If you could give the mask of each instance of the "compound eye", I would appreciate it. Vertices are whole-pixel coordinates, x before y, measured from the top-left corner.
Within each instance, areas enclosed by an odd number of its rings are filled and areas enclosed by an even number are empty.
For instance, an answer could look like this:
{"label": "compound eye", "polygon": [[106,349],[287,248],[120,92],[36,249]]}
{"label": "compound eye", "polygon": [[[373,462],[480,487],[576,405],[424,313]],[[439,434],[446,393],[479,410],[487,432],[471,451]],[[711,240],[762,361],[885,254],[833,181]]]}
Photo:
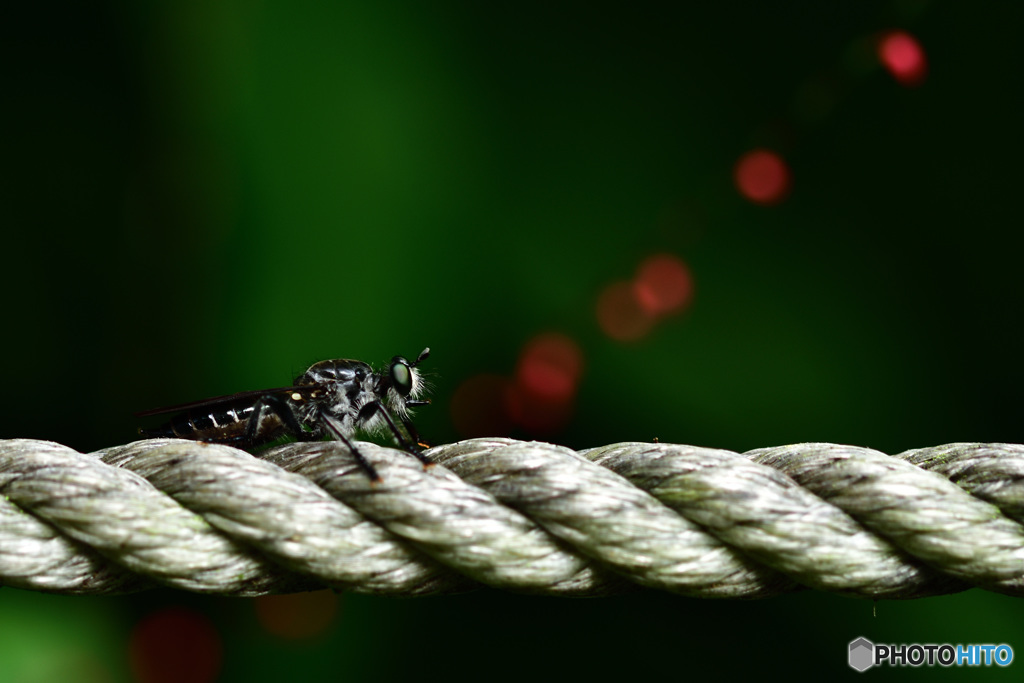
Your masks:
{"label": "compound eye", "polygon": [[392,362],[390,370],[392,385],[401,396],[406,396],[412,391],[412,371],[404,359],[397,359]]}

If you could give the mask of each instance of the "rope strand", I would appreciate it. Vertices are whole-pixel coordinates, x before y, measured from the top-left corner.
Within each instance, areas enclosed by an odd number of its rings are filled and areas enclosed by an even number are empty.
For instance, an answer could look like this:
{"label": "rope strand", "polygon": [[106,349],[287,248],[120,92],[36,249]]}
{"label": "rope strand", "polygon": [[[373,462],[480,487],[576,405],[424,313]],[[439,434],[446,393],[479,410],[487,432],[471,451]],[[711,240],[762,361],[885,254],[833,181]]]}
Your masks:
{"label": "rope strand", "polygon": [[952,593],[975,586],[1012,595],[1024,595],[1024,445],[954,444],[889,456],[866,448],[812,443],[757,450],[746,453],[671,444],[624,443],[578,452],[550,444],[496,438],[470,440],[429,449],[430,468],[398,450],[362,443],[358,446],[383,479],[372,483],[342,443],[290,443],[253,455],[227,446],[172,439],[149,439],[85,455],[51,442],[22,439],[0,441],[0,585],[78,596],[127,593],[163,585],[201,593],[241,596],[330,588],[393,596],[439,595],[487,586],[524,593],[560,596],[596,596],[646,588],[705,598],[763,598],[807,587],[870,599],[905,599]]}

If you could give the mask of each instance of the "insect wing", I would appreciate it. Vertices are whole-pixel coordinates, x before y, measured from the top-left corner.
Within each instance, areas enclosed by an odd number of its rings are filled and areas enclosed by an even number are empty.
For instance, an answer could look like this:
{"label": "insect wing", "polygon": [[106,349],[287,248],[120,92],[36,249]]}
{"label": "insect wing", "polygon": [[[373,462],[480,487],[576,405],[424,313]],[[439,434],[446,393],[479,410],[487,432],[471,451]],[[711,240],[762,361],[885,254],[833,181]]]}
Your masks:
{"label": "insect wing", "polygon": [[235,402],[249,399],[254,400],[262,396],[285,394],[294,394],[307,395],[319,387],[313,386],[290,386],[270,389],[250,391],[210,398],[198,401],[153,409],[135,413],[135,417],[145,417],[164,414],[182,412],[202,408],[212,408]]}

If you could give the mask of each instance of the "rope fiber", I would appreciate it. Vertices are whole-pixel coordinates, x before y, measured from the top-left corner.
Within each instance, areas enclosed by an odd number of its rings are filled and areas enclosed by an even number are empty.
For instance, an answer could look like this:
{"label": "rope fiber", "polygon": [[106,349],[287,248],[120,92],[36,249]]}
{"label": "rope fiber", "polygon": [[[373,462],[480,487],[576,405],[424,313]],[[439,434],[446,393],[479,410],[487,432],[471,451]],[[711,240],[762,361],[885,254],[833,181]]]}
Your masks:
{"label": "rope fiber", "polygon": [[287,443],[253,455],[228,446],[173,439],[149,439],[85,454],[52,442],[23,439],[0,440],[0,585],[70,595],[125,594],[162,585],[199,593],[248,596],[329,588],[392,596],[423,596],[462,592],[485,586],[523,593],[559,596],[600,596],[645,588],[704,598],[756,599],[808,588],[868,599],[908,599],[951,593],[977,587],[1019,597],[1024,591],[1024,445],[958,443],[889,456],[870,449],[823,443],[796,444],[744,453],[663,443],[622,443],[580,452],[550,444],[488,437],[435,447],[425,453],[435,465],[427,467],[404,452],[363,442],[357,445],[382,479],[373,483],[342,443]]}

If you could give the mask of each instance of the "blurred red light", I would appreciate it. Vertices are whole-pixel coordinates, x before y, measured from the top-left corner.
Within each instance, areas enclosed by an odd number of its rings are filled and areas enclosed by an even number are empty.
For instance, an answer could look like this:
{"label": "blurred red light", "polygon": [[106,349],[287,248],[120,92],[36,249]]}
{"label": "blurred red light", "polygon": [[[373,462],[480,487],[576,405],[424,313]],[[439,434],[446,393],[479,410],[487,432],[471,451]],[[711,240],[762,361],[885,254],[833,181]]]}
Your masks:
{"label": "blurred red light", "polygon": [[655,319],[638,301],[633,283],[620,281],[608,285],[599,295],[596,307],[596,313],[599,326],[606,335],[618,341],[636,341],[647,335],[651,329]]}
{"label": "blurred red light", "polygon": [[764,205],[776,204],[783,200],[789,191],[791,182],[789,169],[780,156],[774,152],[764,149],[755,149],[743,155],[734,167],[734,179],[738,189],[743,196],[752,202]]}
{"label": "blurred red light", "polygon": [[507,401],[511,383],[507,378],[490,374],[478,374],[464,381],[455,391],[450,404],[454,426],[461,436],[468,438],[487,436],[505,436],[511,431],[512,423],[507,413]]}
{"label": "blurred red light", "polygon": [[915,38],[906,32],[897,31],[886,34],[878,43],[878,55],[881,62],[895,79],[902,84],[908,86],[916,86],[922,84],[927,71],[927,64],[924,50]]}
{"label": "blurred red light", "polygon": [[511,419],[529,433],[540,436],[554,433],[561,429],[568,421],[571,416],[573,404],[572,398],[564,399],[532,394],[516,383],[510,386],[506,395],[506,408]]}
{"label": "blurred red light", "polygon": [[313,637],[325,631],[333,623],[337,610],[337,596],[332,590],[281,595],[270,595],[257,598],[254,603],[258,620],[267,631],[282,638],[293,640]]}
{"label": "blurred red light", "polygon": [[691,274],[687,266],[679,258],[670,254],[657,254],[645,260],[641,265],[633,284],[634,296],[639,304],[649,315],[658,316],[676,313],[686,308],[691,301],[693,293],[693,283]]}
{"label": "blurred red light", "polygon": [[222,656],[222,644],[218,633],[205,615],[191,609],[172,607],[150,614],[139,621],[134,627],[130,641],[131,666],[136,679],[145,683],[157,683],[187,681],[202,683],[215,680],[220,672]]}
{"label": "blurred red light", "polygon": [[565,401],[571,398],[582,370],[582,353],[575,341],[562,334],[549,333],[536,336],[527,343],[521,354],[517,371],[517,383],[527,392],[554,400]]}
{"label": "blurred red light", "polygon": [[505,405],[509,418],[529,432],[536,434],[550,434],[560,429],[570,419],[574,399],[583,367],[583,354],[577,343],[566,335],[557,333],[546,333],[535,336],[527,342],[521,353],[516,373],[515,383],[508,387],[505,396]]}

